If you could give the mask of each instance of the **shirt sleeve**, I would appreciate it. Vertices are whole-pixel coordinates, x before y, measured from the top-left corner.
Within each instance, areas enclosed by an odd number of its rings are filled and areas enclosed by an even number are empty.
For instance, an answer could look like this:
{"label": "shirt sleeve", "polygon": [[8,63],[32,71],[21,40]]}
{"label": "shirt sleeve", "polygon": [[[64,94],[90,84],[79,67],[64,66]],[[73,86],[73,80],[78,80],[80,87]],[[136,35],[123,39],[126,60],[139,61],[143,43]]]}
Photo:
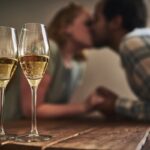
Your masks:
{"label": "shirt sleeve", "polygon": [[146,102],[139,100],[141,99],[134,100],[126,98],[123,98],[121,97],[117,99],[116,104],[116,113],[122,116],[123,116],[136,120],[150,121],[150,103],[148,101],[144,101]]}
{"label": "shirt sleeve", "polygon": [[138,98],[135,100],[130,99],[126,98],[118,98],[116,102],[116,111],[117,113],[134,119],[143,120],[150,120],[150,93],[149,95],[150,89],[150,51],[146,42],[144,38],[142,37],[131,37],[133,38],[126,39],[121,43],[120,48],[120,53],[121,57],[122,65],[126,73],[127,79],[130,86],[132,90]]}

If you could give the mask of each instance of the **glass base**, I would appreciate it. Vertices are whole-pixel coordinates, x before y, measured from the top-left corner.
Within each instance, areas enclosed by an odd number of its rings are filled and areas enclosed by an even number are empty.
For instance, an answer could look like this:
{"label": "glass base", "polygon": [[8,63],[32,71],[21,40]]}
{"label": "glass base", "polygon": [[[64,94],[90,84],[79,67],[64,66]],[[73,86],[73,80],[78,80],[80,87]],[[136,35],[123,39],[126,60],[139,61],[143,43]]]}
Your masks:
{"label": "glass base", "polygon": [[6,141],[13,140],[16,138],[16,135],[10,134],[3,134],[5,135],[0,135],[0,142]]}
{"label": "glass base", "polygon": [[53,136],[43,135],[34,135],[28,134],[30,135],[24,135],[16,137],[15,141],[20,142],[29,142],[27,143],[34,142],[40,142],[49,141],[52,137]]}

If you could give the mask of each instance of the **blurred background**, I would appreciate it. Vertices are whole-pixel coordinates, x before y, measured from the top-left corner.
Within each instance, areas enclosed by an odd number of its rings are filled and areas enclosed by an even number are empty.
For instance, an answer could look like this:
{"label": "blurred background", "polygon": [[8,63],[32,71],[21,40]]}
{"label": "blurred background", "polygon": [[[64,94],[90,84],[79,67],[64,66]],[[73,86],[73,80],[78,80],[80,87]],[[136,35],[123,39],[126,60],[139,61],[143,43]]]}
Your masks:
{"label": "blurred background", "polygon": [[[135,98],[135,97],[128,86],[124,72],[121,66],[120,60],[118,56],[107,48],[106,48],[99,50],[95,50],[86,52],[87,58],[87,68],[85,71],[85,77],[81,85],[74,94],[73,99],[79,100],[79,101],[83,99],[96,87],[100,85],[106,86],[107,87],[118,93],[119,95],[126,96],[133,98]],[[37,22],[42,23],[46,25],[48,24],[55,13],[62,7],[70,2],[75,2],[80,4],[83,5],[88,8],[91,13],[92,13],[97,0],[0,0],[0,25],[11,26],[16,28],[19,34],[19,32],[21,27],[24,23],[31,22]],[[150,3],[150,0],[145,0],[147,4],[148,7]]]}
{"label": "blurred background", "polygon": [[94,7],[95,3],[96,5],[97,0],[11,0],[0,0],[0,19],[0,25],[7,25],[12,26],[18,29],[20,29],[22,24],[29,22],[39,22],[44,24],[47,25],[50,20],[57,11],[62,7],[70,2],[75,2],[84,5],[85,5],[91,12]]}

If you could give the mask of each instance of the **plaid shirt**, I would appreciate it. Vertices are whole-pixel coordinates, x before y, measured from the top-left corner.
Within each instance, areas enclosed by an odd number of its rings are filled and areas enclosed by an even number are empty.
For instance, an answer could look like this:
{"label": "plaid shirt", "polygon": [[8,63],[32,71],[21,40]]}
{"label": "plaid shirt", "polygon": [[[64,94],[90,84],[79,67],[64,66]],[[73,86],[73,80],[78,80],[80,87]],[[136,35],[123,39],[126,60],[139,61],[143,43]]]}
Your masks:
{"label": "plaid shirt", "polygon": [[126,98],[118,98],[116,104],[116,111],[117,113],[134,119],[143,120],[150,120],[150,29],[147,28],[143,29],[145,28],[141,29],[136,29],[124,37],[120,45],[120,54],[122,62],[122,65],[125,70],[128,81],[130,86],[132,90],[138,98],[137,100],[133,100]]}

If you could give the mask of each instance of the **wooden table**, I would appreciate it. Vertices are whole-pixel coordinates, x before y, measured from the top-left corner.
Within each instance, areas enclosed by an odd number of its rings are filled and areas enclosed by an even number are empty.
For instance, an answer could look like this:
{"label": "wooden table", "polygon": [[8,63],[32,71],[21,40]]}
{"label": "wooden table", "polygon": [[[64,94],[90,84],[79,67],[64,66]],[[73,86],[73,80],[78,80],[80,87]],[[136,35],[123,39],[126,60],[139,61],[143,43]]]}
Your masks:
{"label": "wooden table", "polygon": [[[38,128],[41,133],[45,134],[49,134],[54,137],[48,142],[34,143],[18,143],[10,141],[1,143],[0,150],[136,150],[134,149],[140,150],[143,143],[144,137],[147,133],[149,127],[149,123],[144,123],[129,121],[113,120],[109,121],[103,120],[97,117],[83,117],[85,118],[50,120],[38,120]],[[22,134],[30,130],[30,120],[22,120],[18,121],[9,123],[5,123],[5,128],[8,132],[18,134]],[[148,139],[145,144],[142,146],[142,150],[150,150],[150,143]]]}

